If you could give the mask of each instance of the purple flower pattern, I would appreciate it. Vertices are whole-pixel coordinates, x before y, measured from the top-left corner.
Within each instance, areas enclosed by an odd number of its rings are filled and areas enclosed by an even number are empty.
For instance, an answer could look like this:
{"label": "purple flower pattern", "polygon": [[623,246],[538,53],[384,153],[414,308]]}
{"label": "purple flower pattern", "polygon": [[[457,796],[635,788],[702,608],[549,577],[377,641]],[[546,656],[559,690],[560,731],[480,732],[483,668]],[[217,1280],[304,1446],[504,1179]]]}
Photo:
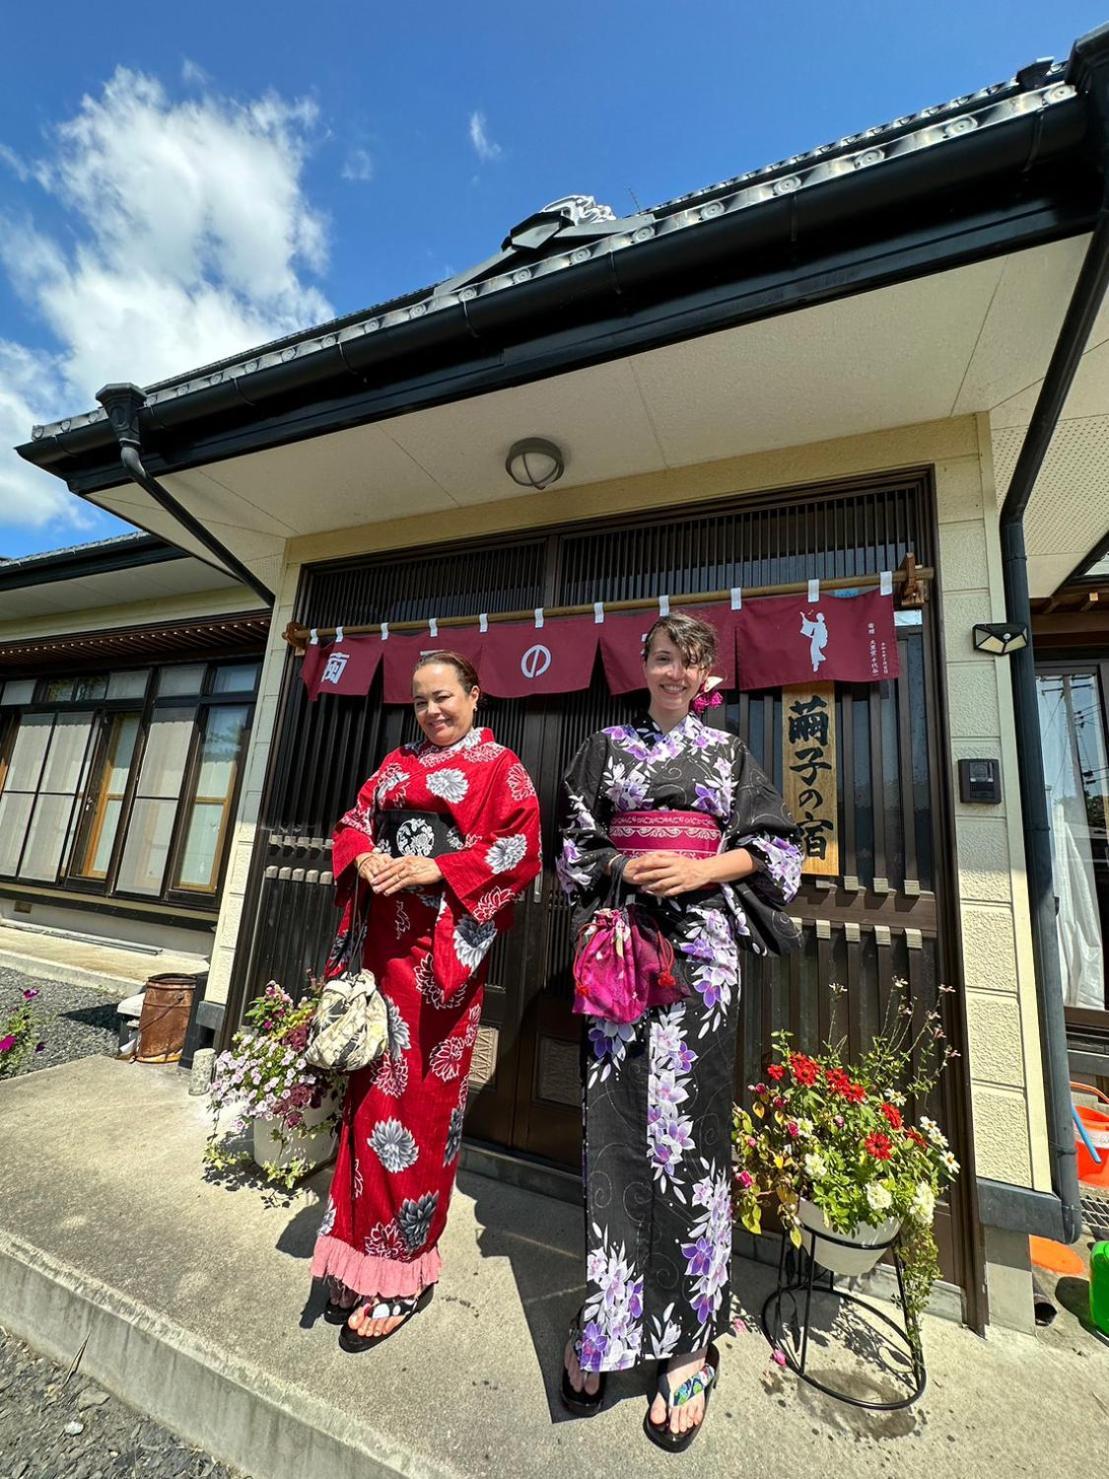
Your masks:
{"label": "purple flower pattern", "polygon": [[692,1222],[688,1241],[682,1244],[681,1252],[686,1262],[686,1277],[689,1288],[688,1300],[693,1309],[699,1326],[709,1329],[714,1324],[727,1282],[732,1249],[732,1209],[727,1169],[719,1171],[714,1163],[702,1159],[701,1164],[705,1174],[692,1187],[692,1207],[699,1209]]}
{"label": "purple flower pattern", "polygon": [[643,1279],[635,1271],[623,1243],[616,1247],[611,1246],[607,1230],[594,1223],[587,1258],[587,1293],[582,1312],[580,1364],[584,1370],[599,1371],[625,1370],[637,1364],[641,1354],[643,1309]]}

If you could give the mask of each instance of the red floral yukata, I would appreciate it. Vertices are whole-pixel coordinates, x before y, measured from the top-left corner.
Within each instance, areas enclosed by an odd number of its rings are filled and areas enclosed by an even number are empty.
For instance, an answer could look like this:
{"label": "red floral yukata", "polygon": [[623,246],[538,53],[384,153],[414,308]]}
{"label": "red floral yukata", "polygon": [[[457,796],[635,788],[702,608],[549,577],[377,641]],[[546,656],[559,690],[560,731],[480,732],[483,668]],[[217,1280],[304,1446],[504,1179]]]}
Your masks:
{"label": "red floral yukata", "polygon": [[[344,1106],[331,1193],[316,1245],[312,1271],[364,1296],[412,1297],[438,1279],[441,1265],[438,1244],[446,1219],[460,1152],[470,1063],[480,1021],[487,951],[512,921],[512,901],[541,869],[539,811],[533,782],[516,755],[478,727],[451,746],[438,747],[425,739],[391,752],[333,833],[333,865],[342,922],[327,974],[343,970],[352,945],[358,856],[369,851],[435,855],[444,883],[372,898],[363,955],[389,1007],[389,1049],[375,1064],[351,1076]],[[390,811],[408,814],[399,829]]]}

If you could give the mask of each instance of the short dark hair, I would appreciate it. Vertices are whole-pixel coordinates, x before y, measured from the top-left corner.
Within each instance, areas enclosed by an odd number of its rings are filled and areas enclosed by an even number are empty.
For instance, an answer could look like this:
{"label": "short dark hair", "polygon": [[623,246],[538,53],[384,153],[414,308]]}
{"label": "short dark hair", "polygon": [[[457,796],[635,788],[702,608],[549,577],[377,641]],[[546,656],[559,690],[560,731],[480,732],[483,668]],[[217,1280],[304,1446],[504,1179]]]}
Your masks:
{"label": "short dark hair", "polygon": [[438,663],[452,665],[456,670],[461,686],[467,691],[480,686],[477,672],[471,661],[463,655],[453,650],[436,650],[422,654],[414,669],[413,674],[425,666]]}
{"label": "short dark hair", "polygon": [[661,630],[667,634],[679,651],[687,666],[698,666],[711,667],[716,658],[717,646],[717,636],[715,628],[710,624],[698,618],[678,612],[673,612],[657,619],[646,634],[643,647],[643,660],[647,659],[654,636]]}

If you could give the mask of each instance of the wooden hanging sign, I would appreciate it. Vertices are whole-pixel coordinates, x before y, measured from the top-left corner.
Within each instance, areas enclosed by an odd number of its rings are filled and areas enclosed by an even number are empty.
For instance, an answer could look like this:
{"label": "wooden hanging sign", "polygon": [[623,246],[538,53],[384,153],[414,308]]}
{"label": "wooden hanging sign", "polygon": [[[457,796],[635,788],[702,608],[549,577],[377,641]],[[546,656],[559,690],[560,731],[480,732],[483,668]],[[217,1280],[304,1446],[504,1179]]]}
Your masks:
{"label": "wooden hanging sign", "polygon": [[838,832],[838,784],[836,750],[835,684],[830,682],[782,687],[784,802],[804,834],[803,875],[838,876],[840,871]]}

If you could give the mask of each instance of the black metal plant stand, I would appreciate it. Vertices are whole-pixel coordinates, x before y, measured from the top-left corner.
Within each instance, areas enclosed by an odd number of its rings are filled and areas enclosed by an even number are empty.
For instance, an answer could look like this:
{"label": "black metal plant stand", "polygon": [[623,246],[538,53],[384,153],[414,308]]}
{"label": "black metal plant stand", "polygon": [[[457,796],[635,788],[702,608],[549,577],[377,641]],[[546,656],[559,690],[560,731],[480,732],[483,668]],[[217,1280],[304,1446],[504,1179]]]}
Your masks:
{"label": "black metal plant stand", "polygon": [[[827,1284],[815,1284],[820,1242],[857,1249],[851,1240],[806,1228],[806,1233],[811,1239],[811,1249],[794,1249],[783,1232],[779,1258],[777,1288],[765,1301],[761,1316],[762,1329],[773,1346],[781,1350],[790,1369],[805,1383],[831,1397],[854,1407],[875,1411],[893,1411],[907,1408],[924,1394],[926,1374],[918,1331],[907,1312],[903,1263],[899,1248],[899,1233],[885,1243],[872,1246],[891,1252],[897,1278],[902,1324],[856,1295],[835,1287],[835,1275],[826,1269]],[[807,1360],[813,1291],[858,1306],[890,1330],[894,1342],[908,1354],[912,1368],[904,1375],[912,1389],[906,1395],[885,1401],[869,1401],[851,1395],[812,1375],[807,1369]],[[792,1311],[789,1323],[791,1340],[783,1339],[782,1301],[788,1301]],[[799,1296],[803,1296],[803,1318],[798,1319]]]}

